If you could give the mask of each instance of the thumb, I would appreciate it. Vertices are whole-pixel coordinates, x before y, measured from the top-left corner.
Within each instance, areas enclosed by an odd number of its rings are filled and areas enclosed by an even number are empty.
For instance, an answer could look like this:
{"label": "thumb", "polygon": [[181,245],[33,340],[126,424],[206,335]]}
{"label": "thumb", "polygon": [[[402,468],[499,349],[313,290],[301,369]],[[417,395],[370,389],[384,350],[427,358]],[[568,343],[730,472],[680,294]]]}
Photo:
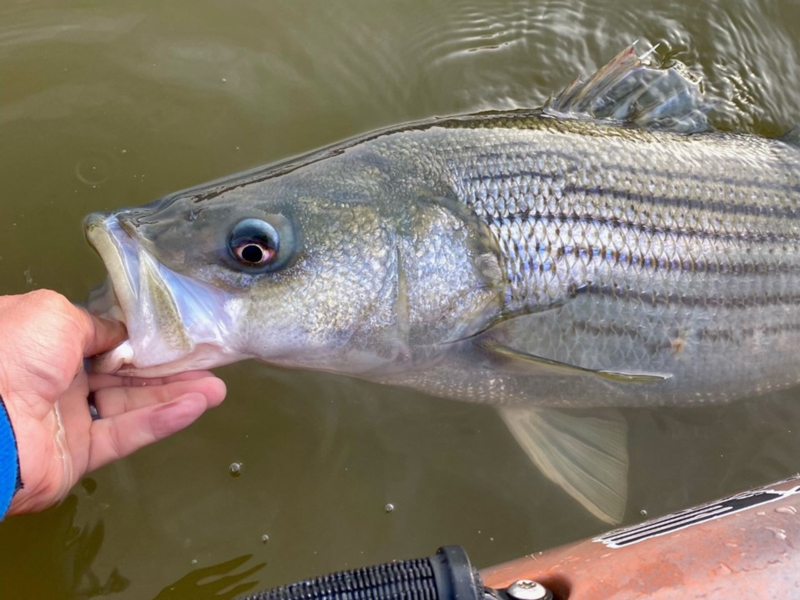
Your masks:
{"label": "thumb", "polygon": [[120,322],[106,319],[95,316],[78,307],[78,318],[81,322],[81,328],[83,335],[83,351],[84,357],[90,357],[112,349],[124,341],[127,335],[125,326]]}

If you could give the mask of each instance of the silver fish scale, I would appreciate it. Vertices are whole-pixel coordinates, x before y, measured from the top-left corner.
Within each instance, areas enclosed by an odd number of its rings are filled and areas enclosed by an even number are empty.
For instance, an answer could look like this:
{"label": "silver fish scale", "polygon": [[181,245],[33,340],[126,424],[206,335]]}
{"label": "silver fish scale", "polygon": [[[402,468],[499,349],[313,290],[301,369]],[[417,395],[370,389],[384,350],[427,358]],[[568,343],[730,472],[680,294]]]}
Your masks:
{"label": "silver fish scale", "polygon": [[[800,343],[800,175],[797,149],[780,141],[726,134],[683,135],[612,127],[584,122],[558,122],[542,119],[525,127],[445,128],[407,133],[429,162],[431,154],[439,159],[425,169],[436,171],[459,198],[487,223],[499,243],[506,276],[505,313],[514,319],[491,330],[492,337],[520,351],[590,369],[616,369],[680,375],[663,399],[691,390],[698,400],[783,387],[800,381],[793,349]],[[724,378],[728,391],[718,385]]]}
{"label": "silver fish scale", "polygon": [[[541,130],[450,130],[446,161],[456,195],[487,222],[499,241],[505,259],[508,280],[507,309],[511,312],[534,309],[564,300],[585,285],[618,286],[618,294],[695,292],[708,298],[741,290],[741,275],[784,272],[794,281],[799,264],[797,221],[800,216],[796,165],[787,165],[781,154],[791,152],[780,143],[753,138],[705,136],[694,139],[662,133],[656,143],[642,143],[635,131],[627,137],[607,138]],[[783,291],[786,277],[769,277],[753,292]],[[454,145],[462,133],[468,144]]]}

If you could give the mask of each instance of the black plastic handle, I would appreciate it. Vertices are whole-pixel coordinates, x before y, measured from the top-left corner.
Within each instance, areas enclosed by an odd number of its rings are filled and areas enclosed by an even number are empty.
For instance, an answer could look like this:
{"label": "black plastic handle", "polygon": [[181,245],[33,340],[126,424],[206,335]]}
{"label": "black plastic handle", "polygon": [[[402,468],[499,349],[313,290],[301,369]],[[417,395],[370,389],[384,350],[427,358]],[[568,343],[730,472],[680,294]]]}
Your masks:
{"label": "black plastic handle", "polygon": [[397,561],[380,565],[339,572],[258,593],[240,600],[484,600],[484,590],[479,574],[471,565],[465,551],[459,546],[440,547],[435,555],[425,558]]}

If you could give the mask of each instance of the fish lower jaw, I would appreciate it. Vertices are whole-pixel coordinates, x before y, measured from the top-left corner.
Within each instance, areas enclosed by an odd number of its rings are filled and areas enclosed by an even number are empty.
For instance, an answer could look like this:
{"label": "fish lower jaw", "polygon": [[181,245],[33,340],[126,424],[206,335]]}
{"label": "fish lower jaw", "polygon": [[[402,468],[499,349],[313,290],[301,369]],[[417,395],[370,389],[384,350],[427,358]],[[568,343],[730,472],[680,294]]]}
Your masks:
{"label": "fish lower jaw", "polygon": [[95,357],[92,361],[92,371],[123,376],[150,377],[162,377],[179,374],[187,371],[204,370],[228,364],[249,358],[248,356],[234,352],[226,351],[213,344],[197,344],[191,352],[171,361],[152,365],[140,366],[136,364],[136,358],[134,348],[130,341],[126,341],[108,352]]}

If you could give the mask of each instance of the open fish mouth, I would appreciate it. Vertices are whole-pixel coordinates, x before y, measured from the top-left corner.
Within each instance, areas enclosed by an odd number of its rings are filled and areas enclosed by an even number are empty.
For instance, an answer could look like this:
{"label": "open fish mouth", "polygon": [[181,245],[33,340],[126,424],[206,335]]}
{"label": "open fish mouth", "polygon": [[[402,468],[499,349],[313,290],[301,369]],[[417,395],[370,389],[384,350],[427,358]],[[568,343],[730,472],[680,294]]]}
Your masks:
{"label": "open fish mouth", "polygon": [[88,308],[95,315],[123,322],[127,327],[129,338],[117,347],[93,360],[93,369],[98,372],[145,376],[164,376],[192,369],[209,368],[245,358],[229,346],[233,307],[223,293],[169,269],[152,256],[129,228],[118,217],[118,213],[93,213],[87,217],[84,224],[87,239],[101,257],[109,274],[109,280],[89,295]]}
{"label": "open fish mouth", "polygon": [[116,216],[104,213],[93,213],[86,218],[84,225],[87,239],[98,253],[106,266],[110,278],[106,280],[102,286],[90,292],[88,303],[90,311],[99,316],[125,322],[125,315],[131,313],[136,303],[136,292],[139,287],[139,270],[138,249],[132,237],[124,232]]}

